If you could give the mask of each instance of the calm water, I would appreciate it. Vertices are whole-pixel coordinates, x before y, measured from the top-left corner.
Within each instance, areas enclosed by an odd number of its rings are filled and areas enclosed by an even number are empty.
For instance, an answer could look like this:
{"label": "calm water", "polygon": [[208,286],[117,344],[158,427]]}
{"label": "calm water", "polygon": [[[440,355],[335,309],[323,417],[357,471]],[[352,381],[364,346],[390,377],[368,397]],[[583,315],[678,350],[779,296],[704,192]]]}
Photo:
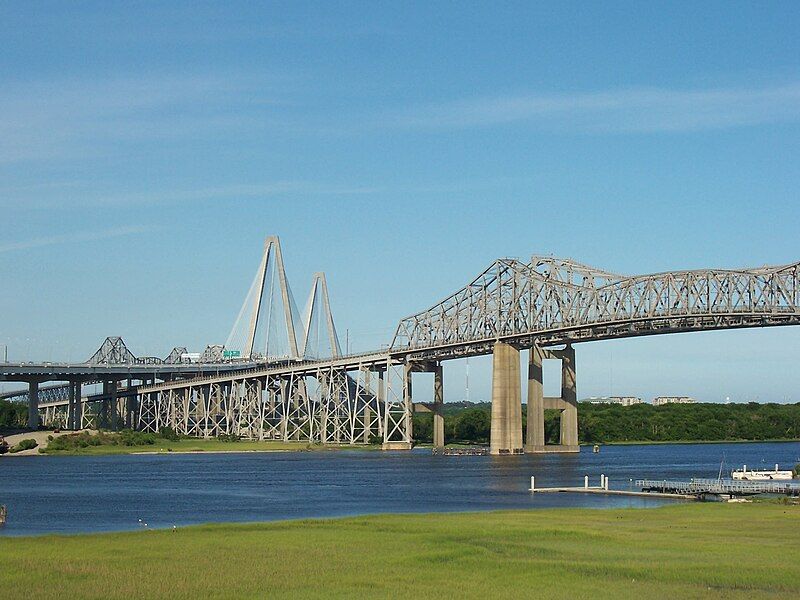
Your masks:
{"label": "calm water", "polygon": [[221,521],[253,521],[390,512],[427,512],[575,506],[600,508],[618,506],[648,507],[672,501],[572,494],[529,494],[529,476],[536,475],[537,486],[580,485],[586,473],[597,486],[600,473],[608,475],[611,488],[627,489],[631,478],[671,478],[716,477],[724,456],[727,471],[744,463],[754,466],[795,465],[800,457],[800,443],[731,444],[636,446],[605,446],[598,455],[583,447],[581,454],[510,457],[433,457],[428,449],[393,453],[358,451],[313,453],[187,454],[90,457],[0,457],[0,503],[9,506],[9,520],[0,535],[17,535],[137,529],[140,517],[153,528]]}

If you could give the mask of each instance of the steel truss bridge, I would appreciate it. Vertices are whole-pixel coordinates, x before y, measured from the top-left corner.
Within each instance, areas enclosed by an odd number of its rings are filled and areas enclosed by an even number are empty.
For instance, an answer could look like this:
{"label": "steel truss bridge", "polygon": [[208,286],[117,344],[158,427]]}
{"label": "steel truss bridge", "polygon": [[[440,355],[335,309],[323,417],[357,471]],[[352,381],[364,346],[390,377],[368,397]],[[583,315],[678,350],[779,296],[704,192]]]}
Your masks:
{"label": "steel truss bridge", "polygon": [[[261,263],[225,345],[209,346],[199,359],[188,359],[184,348],[176,348],[167,359],[136,359],[118,338],[109,338],[90,360],[80,365],[0,365],[0,380],[28,381],[29,389],[15,395],[28,397],[33,425],[43,409],[45,421],[75,428],[86,423],[80,408],[93,403],[92,422],[117,428],[124,423],[149,432],[168,426],[182,434],[195,436],[236,435],[251,439],[306,440],[310,442],[353,444],[381,440],[385,448],[411,448],[413,411],[434,412],[434,445],[444,444],[442,369],[448,359],[493,354],[491,453],[578,451],[575,346],[579,342],[671,333],[800,324],[800,263],[744,269],[704,269],[629,276],[614,274],[567,259],[535,256],[528,262],[499,258],[461,289],[426,310],[402,319],[387,350],[342,356],[329,303],[325,276],[317,272],[302,318],[297,311],[286,276],[278,237],[266,241]],[[562,360],[562,397],[546,399],[542,392],[542,361],[549,358]],[[528,435],[523,444],[521,423],[520,350],[528,350]],[[414,372],[434,372],[434,402],[414,403],[412,383]],[[561,411],[561,443],[552,447],[544,444],[544,409]],[[80,384],[88,381],[103,382],[103,392],[82,398]],[[68,381],[60,386],[38,389],[40,381]],[[50,391],[60,397],[48,402]]]}

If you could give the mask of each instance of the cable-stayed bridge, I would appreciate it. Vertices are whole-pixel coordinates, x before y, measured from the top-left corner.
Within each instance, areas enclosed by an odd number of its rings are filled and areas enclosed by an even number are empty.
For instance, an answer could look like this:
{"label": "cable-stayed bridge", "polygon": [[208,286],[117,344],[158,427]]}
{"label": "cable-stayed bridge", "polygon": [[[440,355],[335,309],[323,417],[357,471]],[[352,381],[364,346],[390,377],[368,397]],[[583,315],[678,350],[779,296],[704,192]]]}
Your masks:
{"label": "cable-stayed bridge", "polygon": [[[410,448],[412,439],[411,415],[415,409],[434,412],[434,444],[444,444],[442,368],[447,359],[493,354],[491,450],[492,454],[578,450],[575,344],[588,341],[671,333],[800,324],[799,263],[746,269],[705,269],[623,277],[566,259],[535,256],[528,262],[499,258],[461,289],[426,310],[401,320],[389,348],[348,357],[341,354],[324,275],[317,272],[303,315],[298,311],[287,280],[278,237],[267,238],[262,259],[225,345],[210,346],[198,357],[177,348],[165,360],[135,358],[119,338],[109,338],[90,360],[79,365],[40,364],[0,365],[0,380],[25,381],[30,408],[30,425],[36,425],[43,409],[47,421],[74,428],[88,424],[118,427],[125,423],[150,432],[168,426],[185,435],[208,436],[230,434],[259,439],[305,440],[328,443],[364,443],[380,439],[386,448]],[[542,360],[549,358],[562,360],[561,397],[543,397]],[[434,372],[434,402],[425,405],[414,403],[412,381],[414,372]],[[555,409],[561,412],[561,441],[557,446],[544,445],[544,409]],[[520,350],[528,350],[527,439],[522,441]],[[102,381],[103,391],[82,398],[81,384]],[[42,381],[68,381],[60,386],[38,389]],[[59,395],[59,399],[48,402],[48,395]]]}

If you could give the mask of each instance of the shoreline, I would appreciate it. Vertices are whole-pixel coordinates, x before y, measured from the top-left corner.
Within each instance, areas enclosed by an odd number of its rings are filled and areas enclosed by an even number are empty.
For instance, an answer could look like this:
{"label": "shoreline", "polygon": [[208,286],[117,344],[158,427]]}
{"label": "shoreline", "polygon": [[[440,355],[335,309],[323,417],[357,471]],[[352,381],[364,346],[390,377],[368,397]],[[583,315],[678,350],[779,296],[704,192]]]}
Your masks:
{"label": "shoreline", "polygon": [[[35,434],[41,443],[36,448],[16,453],[8,453],[0,455],[0,459],[6,456],[100,456],[127,455],[208,454],[285,453],[297,452],[380,451],[381,445],[330,445],[310,444],[306,442],[287,442],[275,440],[241,440],[233,442],[223,442],[213,438],[184,438],[177,440],[159,439],[155,445],[125,446],[121,444],[104,444],[69,450],[47,450],[46,436],[53,433],[48,431],[18,433],[14,437],[24,438]],[[580,447],[607,446],[699,445],[724,444],[800,443],[800,439],[782,438],[761,440],[691,440],[595,442],[581,443]],[[445,445],[451,448],[484,447],[486,444],[470,444],[457,442]],[[416,444],[414,448],[430,450],[434,447],[430,442]],[[65,431],[55,436],[74,433]]]}

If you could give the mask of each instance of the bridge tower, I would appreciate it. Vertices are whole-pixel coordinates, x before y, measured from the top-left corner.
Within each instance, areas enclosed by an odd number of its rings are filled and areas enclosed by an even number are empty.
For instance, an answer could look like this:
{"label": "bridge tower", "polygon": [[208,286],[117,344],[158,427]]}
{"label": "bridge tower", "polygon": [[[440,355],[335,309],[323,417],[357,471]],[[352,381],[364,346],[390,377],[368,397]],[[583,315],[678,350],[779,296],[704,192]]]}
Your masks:
{"label": "bridge tower", "polygon": [[304,313],[303,326],[304,336],[302,346],[302,357],[306,359],[313,358],[339,358],[342,354],[330,307],[327,283],[324,272],[314,273],[311,289]]}
{"label": "bridge tower", "polygon": [[298,331],[303,335],[302,326],[295,302],[286,276],[280,242],[278,236],[270,236],[265,241],[262,259],[252,284],[225,344],[226,350],[231,353],[239,351],[241,358],[263,358],[269,360],[296,360],[302,357],[298,341]]}

